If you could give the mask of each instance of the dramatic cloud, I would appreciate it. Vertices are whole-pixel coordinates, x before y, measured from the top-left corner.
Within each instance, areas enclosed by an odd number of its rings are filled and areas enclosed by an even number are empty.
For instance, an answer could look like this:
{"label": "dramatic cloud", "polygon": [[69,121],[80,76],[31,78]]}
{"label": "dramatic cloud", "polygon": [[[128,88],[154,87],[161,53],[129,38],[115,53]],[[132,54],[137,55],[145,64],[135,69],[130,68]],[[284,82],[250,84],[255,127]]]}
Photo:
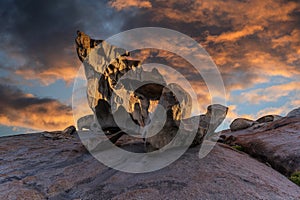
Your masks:
{"label": "dramatic cloud", "polygon": [[242,29],[238,31],[231,32],[227,32],[220,34],[222,35],[216,36],[209,36],[207,37],[207,41],[217,42],[232,41],[236,41],[246,36],[248,36],[254,34],[255,32],[263,30],[263,28],[262,26],[254,25],[252,26],[246,26]]}
{"label": "dramatic cloud", "polygon": [[1,106],[0,111],[0,125],[22,127],[39,130],[59,130],[63,129],[68,126],[74,124],[71,107],[63,104],[55,99],[45,98],[38,98],[33,95],[28,93],[24,93],[20,90],[18,88],[4,85],[0,85],[0,94],[1,98],[0,101]]}
{"label": "dramatic cloud", "polygon": [[199,0],[191,1],[187,0],[181,1],[172,0],[168,1],[158,0],[152,3],[152,8],[157,9],[155,17],[156,20],[161,20],[164,18],[168,18],[172,20],[181,21],[187,23],[199,22],[207,26],[221,26],[232,25],[235,27],[244,27],[246,23],[250,25],[257,24],[266,26],[273,22],[288,21],[292,20],[294,18],[290,14],[295,10],[299,9],[299,4],[295,1],[286,1],[280,0],[276,1],[272,0],[267,0],[263,1],[257,0],[248,1],[232,0],[229,2],[225,0],[216,1],[204,0]]}
{"label": "dramatic cloud", "polygon": [[[78,29],[83,31],[95,38],[104,39],[116,33],[133,28],[150,26],[167,28],[179,31],[193,38],[206,49],[218,67],[224,81],[231,110],[229,114],[230,119],[239,116],[257,117],[251,111],[253,106],[259,105],[263,112],[267,113],[271,112],[282,113],[286,109],[299,105],[299,101],[296,84],[300,81],[300,4],[298,0],[222,0],[218,1],[202,0],[189,1],[167,0],[133,0],[91,1],[87,2],[78,0],[72,1],[30,1],[0,1],[1,29],[0,42],[2,46],[0,53],[0,84],[9,84],[25,89],[21,86],[31,84],[34,79],[46,87],[61,79],[70,85],[73,81],[80,64],[75,51],[74,40]],[[43,129],[52,129],[51,123],[57,124],[61,121],[65,123],[70,121],[69,111],[66,107],[59,112],[61,104],[58,100],[41,98],[29,94],[14,87],[2,87],[1,92],[7,99],[0,102],[7,107],[1,109],[1,124]],[[198,75],[191,65],[183,59],[168,52],[167,51],[141,51],[137,58],[146,61],[153,61],[171,66],[188,80],[197,94],[201,112],[205,111],[206,107],[210,102],[210,96],[202,77]],[[16,109],[18,100],[22,102],[28,102],[23,109]],[[249,104],[248,112],[242,109],[244,101]],[[173,82],[181,82],[166,72],[164,76],[170,76]],[[47,112],[41,112],[40,108],[45,105]],[[8,94],[10,90],[18,95]],[[282,78],[286,82],[276,82]],[[9,99],[9,95],[19,97]],[[241,97],[240,101],[236,101],[235,97]],[[60,93],[66,88],[59,88]],[[290,102],[282,103],[283,99]],[[15,102],[12,106],[9,102]],[[34,101],[38,103],[29,104]]]}
{"label": "dramatic cloud", "polygon": [[124,8],[124,14],[128,18],[124,23],[124,29],[134,28],[138,26],[161,26],[177,30],[193,37],[203,45],[210,54],[218,66],[223,76],[228,91],[240,89],[250,88],[257,84],[268,82],[272,76],[282,76],[296,79],[300,73],[299,65],[300,61],[299,47],[299,29],[300,20],[299,16],[300,8],[300,4],[296,1],[274,1],[270,0],[262,1],[258,0],[248,1],[231,0],[230,2],[226,1],[177,1],[173,0],[169,1],[164,1],[156,0],[151,2],[152,7],[135,11],[133,15]]}
{"label": "dramatic cloud", "polygon": [[0,57],[2,53],[4,59],[0,59],[0,68],[1,72],[8,72],[10,77],[16,74],[22,76],[26,79],[37,79],[43,84],[49,85],[59,79],[63,79],[67,82],[71,82],[76,74],[76,70],[79,68],[79,64],[76,53],[74,40],[76,36],[76,31],[79,29],[90,34],[97,34],[97,36],[105,38],[114,33],[118,33],[122,21],[119,15],[111,12],[112,9],[107,7],[105,2],[91,2],[87,3],[80,1],[51,1],[43,2],[30,0],[32,1],[2,1],[0,4],[0,14],[3,20],[0,21],[1,31],[0,29],[1,37],[0,41],[2,46],[0,53]]}
{"label": "dramatic cloud", "polygon": [[129,8],[133,7],[144,8],[150,8],[152,7],[151,2],[143,0],[114,0],[109,3],[109,5],[117,9],[118,10],[126,9]]}
{"label": "dramatic cloud", "polygon": [[[191,36],[203,45],[212,57],[219,69],[223,77],[228,94],[229,103],[237,103],[237,105],[230,105],[233,110],[230,114],[231,118],[234,116],[243,116],[254,117],[255,115],[246,115],[240,111],[240,105],[244,104],[245,102],[257,104],[269,102],[272,99],[271,94],[263,94],[271,89],[262,90],[255,96],[251,91],[247,94],[250,89],[262,84],[273,85],[281,84],[273,80],[276,77],[282,77],[293,83],[299,79],[300,75],[300,35],[300,4],[296,1],[286,1],[282,0],[276,1],[269,0],[265,1],[256,0],[252,1],[241,1],[237,0],[227,1],[177,1],[173,0],[169,1],[164,1],[156,0],[151,2],[152,8],[135,11],[133,17],[129,18],[124,24],[125,29],[134,28],[138,26],[155,26],[160,25],[164,27],[177,30]],[[202,85],[203,79],[195,76],[195,72],[188,67],[183,61],[169,54],[159,52],[158,55],[165,58],[173,64],[172,66],[182,73],[190,80],[195,80],[195,83]],[[290,95],[298,95],[293,93],[297,88],[288,89],[276,86],[276,97],[271,102],[277,102],[277,107],[281,98]],[[202,87],[197,92],[207,92],[206,88]],[[202,104],[210,101],[201,101],[201,97],[206,95],[200,95],[199,103]],[[233,97],[239,97],[240,101],[238,103]],[[124,14],[130,14],[126,10],[124,7]],[[151,54],[144,53],[143,56],[151,56]],[[292,104],[292,99],[289,98],[289,103]]]}

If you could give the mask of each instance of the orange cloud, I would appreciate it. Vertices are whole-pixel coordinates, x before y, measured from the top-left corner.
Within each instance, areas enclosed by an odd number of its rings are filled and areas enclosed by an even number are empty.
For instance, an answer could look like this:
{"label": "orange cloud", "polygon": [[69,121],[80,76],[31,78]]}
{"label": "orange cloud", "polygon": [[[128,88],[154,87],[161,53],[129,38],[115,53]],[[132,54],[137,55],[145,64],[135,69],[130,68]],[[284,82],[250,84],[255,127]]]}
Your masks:
{"label": "orange cloud", "polygon": [[0,110],[0,124],[7,126],[21,127],[38,130],[60,130],[65,128],[70,125],[74,124],[72,110],[70,106],[65,105],[58,101],[53,99],[45,98],[38,98],[31,94],[24,93],[20,90],[14,87],[11,87],[0,85],[1,103],[2,107]]}
{"label": "orange cloud", "polygon": [[287,77],[292,77],[298,75],[300,75],[300,71],[297,65],[291,65],[285,62],[278,56],[272,56],[270,53],[258,51],[252,51],[254,52],[250,52],[245,55],[245,58],[251,66],[255,67],[256,73],[259,73],[268,76],[278,76],[276,75]]}
{"label": "orange cloud", "polygon": [[[60,110],[63,106],[57,102],[48,103],[47,104],[31,106],[22,110],[9,110],[9,113],[5,115],[0,114],[0,124],[7,126],[14,126],[28,128],[38,130],[49,130],[47,131],[56,130],[62,130],[67,127],[74,124],[73,116],[71,110],[64,110],[66,109]],[[42,110],[45,112],[40,112]]]}
{"label": "orange cloud", "polygon": [[288,63],[292,63],[300,59],[300,31],[299,29],[295,29],[288,35],[286,35],[272,39],[273,46],[271,46],[275,49],[284,49],[289,48],[290,51],[287,51],[287,59]]}
{"label": "orange cloud", "polygon": [[209,41],[216,42],[231,41],[235,41],[246,36],[251,35],[258,31],[262,31],[263,29],[263,27],[258,25],[254,25],[252,26],[246,26],[242,29],[237,31],[229,32],[222,33],[221,35],[217,36],[208,36],[207,39]]}
{"label": "orange cloud", "polygon": [[41,70],[43,71],[38,72],[34,69],[30,68],[25,68],[17,69],[14,73],[21,76],[26,80],[37,80],[44,85],[49,85],[60,79],[64,80],[67,84],[69,84],[73,81],[76,76],[78,69],[75,67],[68,64],[66,60],[56,64],[56,67],[45,69]]}
{"label": "orange cloud", "polygon": [[118,10],[119,11],[125,9],[127,9],[131,7],[146,8],[151,8],[152,6],[151,2],[146,0],[112,0],[114,1],[110,1],[109,4],[110,6]]}
{"label": "orange cloud", "polygon": [[[246,23],[250,25],[259,25],[263,26],[267,25],[272,21],[287,21],[292,20],[291,12],[300,8],[297,2],[292,2],[268,0],[262,1],[258,0],[246,1],[233,0],[229,2],[225,0],[218,1],[202,0],[189,1],[187,0],[182,1],[172,0],[167,1],[161,0],[157,0],[156,2],[159,7],[154,7],[156,15],[154,19],[158,21],[166,18],[187,23],[200,22],[209,26],[211,25],[222,26],[224,22],[229,21],[235,26],[244,27]],[[182,9],[182,7],[188,7],[188,12],[186,9]]]}

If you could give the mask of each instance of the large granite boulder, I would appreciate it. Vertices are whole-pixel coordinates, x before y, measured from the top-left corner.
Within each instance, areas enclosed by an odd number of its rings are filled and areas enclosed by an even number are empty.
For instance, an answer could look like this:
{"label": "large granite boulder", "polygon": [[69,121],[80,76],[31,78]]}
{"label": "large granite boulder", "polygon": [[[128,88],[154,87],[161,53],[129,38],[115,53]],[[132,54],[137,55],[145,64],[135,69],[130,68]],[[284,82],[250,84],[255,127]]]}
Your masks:
{"label": "large granite boulder", "polygon": [[130,199],[283,199],[292,200],[300,198],[300,187],[293,183],[275,170],[243,153],[221,144],[216,145],[209,155],[203,159],[198,158],[198,148],[191,148],[181,157],[176,161],[163,169],[149,173],[135,174],[121,172],[108,167],[100,163],[87,152],[79,139],[75,135],[68,139],[53,140],[44,137],[37,133],[0,138],[1,171],[0,182],[0,199],[32,199],[37,200],[41,199],[58,200],[80,199],[84,200]]}

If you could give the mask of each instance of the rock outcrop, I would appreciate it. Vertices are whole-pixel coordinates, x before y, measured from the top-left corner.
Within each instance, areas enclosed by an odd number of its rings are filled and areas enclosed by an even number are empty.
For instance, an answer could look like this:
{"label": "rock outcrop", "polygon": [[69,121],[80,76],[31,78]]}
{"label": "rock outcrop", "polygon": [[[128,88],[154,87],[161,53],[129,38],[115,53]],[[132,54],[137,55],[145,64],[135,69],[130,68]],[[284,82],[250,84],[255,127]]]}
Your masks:
{"label": "rock outcrop", "polygon": [[[195,136],[192,142],[192,146],[201,144],[205,135],[209,134],[213,134],[217,127],[222,123],[225,118],[227,114],[228,108],[224,106],[218,104],[214,104],[207,107],[207,112],[203,115],[193,117],[179,121],[180,120],[173,120],[172,113],[168,115],[167,112],[167,117],[166,121],[167,121],[163,127],[158,133],[151,137],[146,138],[146,142],[151,144],[152,147],[159,149],[165,146],[171,142],[177,134],[180,134],[179,139],[172,144],[174,146],[180,146],[191,145],[191,141],[188,140],[188,134],[191,134],[191,132],[195,132]],[[149,128],[153,130],[157,130],[156,126],[155,121],[154,124]]]}
{"label": "rock outcrop", "polygon": [[75,134],[67,140],[62,139],[58,140],[47,139],[38,133],[0,138],[1,171],[0,182],[0,199],[49,199],[57,200],[78,199],[87,200],[97,199],[101,200],[114,199],[283,199],[292,200],[300,198],[300,187],[293,183],[270,167],[250,157],[246,154],[235,150],[223,144],[218,144],[207,157],[199,160],[197,147],[191,148],[179,159],[165,168],[150,173],[136,174],[124,173],[107,167],[96,160],[88,153]]}
{"label": "rock outcrop", "polygon": [[50,138],[54,140],[62,139],[66,139],[72,137],[76,132],[76,128],[74,126],[70,126],[66,128],[62,131],[54,131],[50,132],[46,131],[41,133],[41,135],[47,138]]}
{"label": "rock outcrop", "polygon": [[298,108],[297,108],[291,111],[287,114],[287,117],[293,117],[300,116],[300,107]]}
{"label": "rock outcrop", "polygon": [[255,124],[256,124],[258,123],[254,121],[249,119],[243,118],[238,118],[234,120],[230,125],[230,130],[232,131],[236,131],[244,129],[246,129],[253,126]]}
{"label": "rock outcrop", "polygon": [[226,141],[224,142],[233,146],[236,145],[241,146],[241,149],[252,156],[262,161],[271,165],[275,169],[285,175],[290,176],[293,172],[300,171],[300,116],[295,115],[293,114],[294,117],[284,117],[272,122],[263,123],[256,127],[235,131],[228,130],[226,131],[222,131],[222,138]]}
{"label": "rock outcrop", "polygon": [[256,120],[256,122],[261,123],[263,123],[275,121],[281,119],[282,117],[278,115],[268,115],[264,116]]}
{"label": "rock outcrop", "polygon": [[[156,68],[151,71],[145,71],[140,65],[140,61],[136,60],[131,60],[127,57],[129,53],[122,49],[109,44],[101,40],[94,40],[82,32],[78,31],[76,40],[78,56],[83,63],[85,68],[86,77],[88,82],[87,93],[88,101],[89,105],[94,112],[102,129],[104,130],[108,130],[112,128],[128,128],[128,124],[124,127],[119,127],[122,125],[121,121],[125,121],[124,117],[128,119],[129,115],[133,121],[138,125],[144,127],[149,117],[149,106],[152,101],[158,101],[162,95],[163,90],[165,87],[172,87],[171,85],[167,86],[167,85],[162,75],[161,75]],[[119,123],[115,121],[118,116],[123,116]],[[177,101],[172,105],[170,107],[176,106],[177,104],[182,103]],[[191,109],[187,104],[186,109]],[[186,96],[189,94],[183,94]]]}
{"label": "rock outcrop", "polygon": [[262,126],[266,123],[271,122],[278,120],[282,118],[282,116],[276,115],[266,115],[262,117],[261,117],[258,119],[254,121],[255,120],[252,120],[244,118],[238,118],[234,120],[233,121],[230,125],[230,130],[232,131],[236,131],[250,128],[254,129],[258,128]]}
{"label": "rock outcrop", "polygon": [[[182,138],[178,140],[174,146],[191,144],[192,141],[186,142],[185,135],[195,131],[196,136],[193,144],[200,144],[205,134],[214,132],[224,119],[227,113],[227,108],[220,105],[213,105],[208,108],[208,113],[204,116],[197,116],[192,118],[191,114],[192,104],[192,99],[188,92],[175,83],[171,83],[167,84],[164,78],[155,67],[150,72],[142,68],[140,61],[129,59],[129,53],[125,50],[109,44],[105,41],[92,39],[87,35],[82,32],[78,31],[76,40],[78,56],[84,65],[87,82],[87,96],[89,105],[95,116],[84,116],[78,120],[78,129],[93,129],[99,124],[101,129],[108,134],[114,133],[121,130],[132,135],[139,134],[146,138],[145,142],[156,148],[161,148],[170,142],[175,136],[177,132],[182,133]],[[152,137],[151,133],[161,125],[162,117],[165,113],[165,122],[158,133]],[[151,104],[158,104],[153,113],[150,113],[149,108]],[[198,130],[199,118],[201,128]],[[160,112],[164,109],[164,113]]]}

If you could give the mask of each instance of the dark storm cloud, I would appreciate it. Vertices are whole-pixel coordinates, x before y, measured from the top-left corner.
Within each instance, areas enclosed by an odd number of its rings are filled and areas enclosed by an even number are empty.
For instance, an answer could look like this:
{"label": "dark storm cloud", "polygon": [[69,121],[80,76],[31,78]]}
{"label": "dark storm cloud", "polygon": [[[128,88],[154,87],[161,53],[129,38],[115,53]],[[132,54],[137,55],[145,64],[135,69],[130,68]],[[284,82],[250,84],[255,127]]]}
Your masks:
{"label": "dark storm cloud", "polygon": [[[13,73],[15,72],[27,79],[45,79],[43,83],[48,84],[60,78],[70,82],[75,75],[71,76],[70,74],[66,75],[63,73],[76,73],[76,69],[79,65],[77,61],[74,44],[77,29],[87,32],[89,34],[104,38],[114,33],[117,33],[122,22],[120,16],[110,8],[106,6],[107,2],[99,1],[61,1],[55,0],[53,1],[1,1],[0,6],[0,15],[2,20],[0,21],[1,31],[1,37],[0,41],[2,46],[1,51],[5,59],[1,59],[0,64],[1,69]],[[17,64],[10,63],[10,60],[18,61]]]}
{"label": "dark storm cloud", "polygon": [[[41,98],[43,99],[33,97],[29,95],[24,93],[19,89],[16,87],[5,85],[0,85],[0,97],[1,95],[0,103],[2,108],[0,109],[6,109],[10,108],[17,109],[21,109],[32,106],[33,105],[40,105],[50,103],[56,100],[49,98]],[[0,111],[1,114],[5,114],[4,113]]]}

